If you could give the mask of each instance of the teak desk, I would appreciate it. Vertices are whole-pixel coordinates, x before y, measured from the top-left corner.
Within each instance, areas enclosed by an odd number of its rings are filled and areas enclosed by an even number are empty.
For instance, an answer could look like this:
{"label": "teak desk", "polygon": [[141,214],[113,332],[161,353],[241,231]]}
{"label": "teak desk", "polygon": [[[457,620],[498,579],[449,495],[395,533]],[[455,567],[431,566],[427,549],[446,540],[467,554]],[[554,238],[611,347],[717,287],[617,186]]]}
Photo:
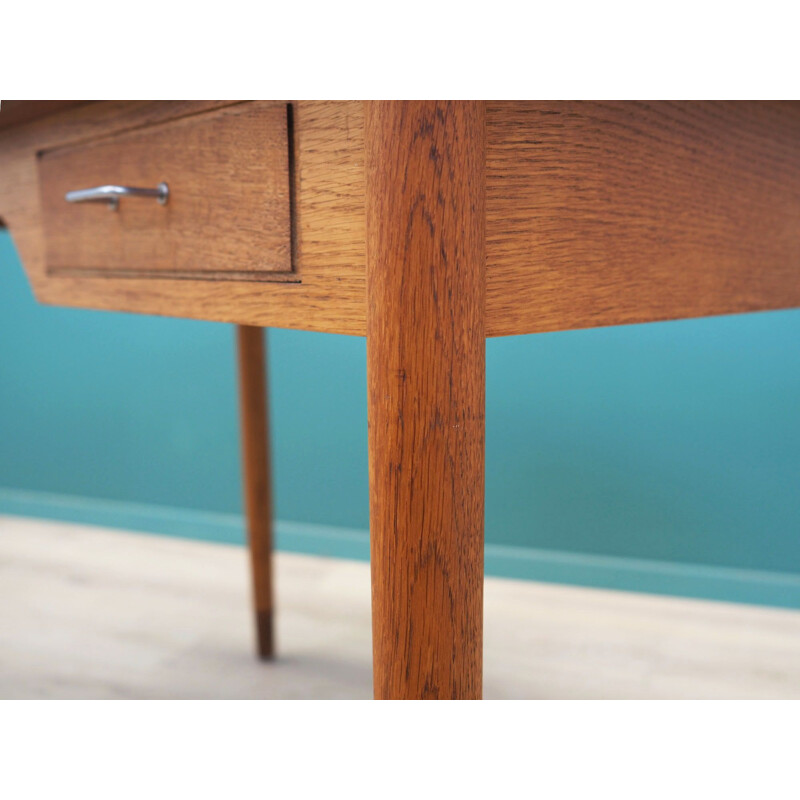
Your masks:
{"label": "teak desk", "polygon": [[109,102],[5,102],[0,111],[0,218],[10,229],[36,295],[43,303],[207,319],[238,323],[246,505],[260,655],[272,655],[271,523],[262,327],[274,326],[367,336],[374,689],[377,698],[479,698],[482,693],[482,632],[485,337],[800,306],[800,104],[791,102]]}

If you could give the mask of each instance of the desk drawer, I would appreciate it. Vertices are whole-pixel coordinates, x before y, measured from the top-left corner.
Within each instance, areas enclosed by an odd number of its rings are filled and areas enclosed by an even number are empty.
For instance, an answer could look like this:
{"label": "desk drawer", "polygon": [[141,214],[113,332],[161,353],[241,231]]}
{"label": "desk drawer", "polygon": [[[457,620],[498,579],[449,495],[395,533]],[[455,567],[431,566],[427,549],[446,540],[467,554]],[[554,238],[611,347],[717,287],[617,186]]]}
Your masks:
{"label": "desk drawer", "polygon": [[[174,120],[143,129],[45,152],[39,155],[39,175],[48,271],[124,277],[163,277],[275,279],[292,270],[288,123],[286,103],[248,102]],[[65,195],[76,190],[110,185],[154,189],[163,183],[168,186],[168,198],[163,205],[153,196],[122,196],[115,209],[107,200],[95,202],[66,202]]]}

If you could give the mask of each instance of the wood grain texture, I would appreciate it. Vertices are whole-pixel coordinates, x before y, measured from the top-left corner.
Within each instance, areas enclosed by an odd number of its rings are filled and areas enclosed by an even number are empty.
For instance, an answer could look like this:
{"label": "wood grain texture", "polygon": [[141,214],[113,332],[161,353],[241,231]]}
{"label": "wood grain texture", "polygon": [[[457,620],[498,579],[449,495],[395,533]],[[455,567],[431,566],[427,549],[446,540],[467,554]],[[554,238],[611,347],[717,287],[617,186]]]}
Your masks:
{"label": "wood grain texture", "polygon": [[514,334],[784,308],[800,305],[800,103],[742,102],[509,102],[489,104],[487,172],[487,335]]}
{"label": "wood grain texture", "polygon": [[50,100],[36,101],[2,100],[0,104],[0,128],[10,127],[34,120],[87,102],[78,100]]}
{"label": "wood grain texture", "polygon": [[178,117],[184,117],[234,103],[217,101],[121,102],[100,101],[0,132],[0,217],[8,225],[38,301],[52,304],[214,320],[259,326],[295,328],[359,335],[365,334],[363,113],[361,102],[300,101],[292,103],[294,152],[293,191],[295,202],[295,282],[259,282],[225,279],[215,281],[165,278],[115,278],[47,273],[37,174],[36,152],[40,150],[69,145],[153,125]]}
{"label": "wood grain texture", "polygon": [[[254,280],[266,273],[291,271],[288,117],[286,103],[261,102],[240,104],[114,136],[43,152],[39,159],[40,185],[48,271],[94,271],[145,277],[151,273],[210,278],[231,273]],[[153,199],[123,198],[114,212],[104,203],[66,203],[65,194],[71,190],[109,184],[154,188],[164,181],[169,185],[169,202],[162,206]]]}
{"label": "wood grain texture", "polygon": [[[486,334],[493,336],[800,306],[800,104],[795,102],[575,103],[513,101],[487,103],[487,273]],[[46,274],[35,152],[142,128],[231,104],[218,101],[102,101],[70,109],[0,131],[0,218],[9,225],[38,299],[42,302],[364,335],[366,330],[363,106],[361,102],[293,102],[295,268],[300,284],[260,285],[225,279],[218,281],[110,279]]]}
{"label": "wood grain texture", "polygon": [[237,326],[237,337],[242,453],[242,468],[245,512],[253,595],[257,649],[260,659],[271,659],[274,654],[272,555],[272,506],[266,374],[263,329],[251,326]]}
{"label": "wood grain texture", "polygon": [[484,330],[485,254],[484,210],[485,108],[481,102],[371,102],[366,109],[367,287],[368,310],[367,329],[371,553],[373,608],[374,687],[376,699],[473,699],[482,696],[482,637],[485,335]]}

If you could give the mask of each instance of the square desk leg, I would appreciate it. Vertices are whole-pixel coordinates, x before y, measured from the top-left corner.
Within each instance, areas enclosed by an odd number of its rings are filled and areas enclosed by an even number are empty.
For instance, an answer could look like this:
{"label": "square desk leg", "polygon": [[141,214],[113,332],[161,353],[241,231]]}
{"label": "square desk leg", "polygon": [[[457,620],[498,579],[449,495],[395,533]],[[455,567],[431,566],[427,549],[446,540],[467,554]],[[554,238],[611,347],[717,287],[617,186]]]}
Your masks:
{"label": "square desk leg", "polygon": [[237,334],[240,392],[240,407],[245,516],[250,559],[258,656],[263,659],[271,659],[274,654],[272,566],[272,511],[266,376],[263,330],[259,327],[237,326]]}
{"label": "square desk leg", "polygon": [[371,548],[374,681],[376,699],[479,699],[482,691],[485,337],[485,105],[478,102],[401,102],[366,103],[367,339]]}

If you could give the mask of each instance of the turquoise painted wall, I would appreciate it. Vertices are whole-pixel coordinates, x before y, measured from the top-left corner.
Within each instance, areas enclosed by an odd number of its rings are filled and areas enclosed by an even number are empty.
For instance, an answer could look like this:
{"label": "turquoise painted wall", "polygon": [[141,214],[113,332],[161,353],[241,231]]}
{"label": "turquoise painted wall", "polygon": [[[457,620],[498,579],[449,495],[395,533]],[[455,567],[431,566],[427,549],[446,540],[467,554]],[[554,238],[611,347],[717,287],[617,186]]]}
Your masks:
{"label": "turquoise painted wall", "polygon": [[[487,345],[487,565],[504,574],[800,606],[800,311],[783,312],[490,340]],[[241,510],[233,328],[228,325],[39,306],[34,300],[8,234],[0,231],[0,493],[0,510],[36,513],[51,495],[82,498],[84,511],[98,501],[177,508],[199,519],[223,514],[228,523],[204,528],[214,538],[241,539],[241,524],[228,524]],[[268,334],[277,517],[284,522],[366,531],[368,524],[365,345],[363,339],[277,330]],[[758,583],[783,586],[782,592],[748,595],[713,584],[721,576],[736,583],[738,572],[743,570]],[[688,589],[674,576],[698,575]],[[665,589],[657,575],[675,577]],[[102,521],[116,523],[107,506]],[[119,525],[131,524],[120,512]]]}

